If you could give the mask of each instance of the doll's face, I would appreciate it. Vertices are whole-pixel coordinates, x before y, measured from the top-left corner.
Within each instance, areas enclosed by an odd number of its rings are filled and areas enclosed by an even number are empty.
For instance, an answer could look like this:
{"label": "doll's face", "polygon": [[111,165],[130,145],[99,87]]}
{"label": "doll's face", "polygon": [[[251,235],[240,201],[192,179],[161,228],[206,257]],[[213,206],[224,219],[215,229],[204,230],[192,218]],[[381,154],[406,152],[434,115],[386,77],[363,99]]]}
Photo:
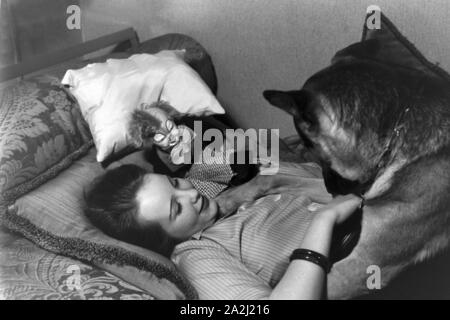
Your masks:
{"label": "doll's face", "polygon": [[152,107],[145,110],[156,119],[158,120],[160,124],[159,128],[157,128],[153,138],[154,143],[160,147],[164,149],[172,147],[178,143],[180,139],[179,131],[175,123],[164,110],[156,107]]}

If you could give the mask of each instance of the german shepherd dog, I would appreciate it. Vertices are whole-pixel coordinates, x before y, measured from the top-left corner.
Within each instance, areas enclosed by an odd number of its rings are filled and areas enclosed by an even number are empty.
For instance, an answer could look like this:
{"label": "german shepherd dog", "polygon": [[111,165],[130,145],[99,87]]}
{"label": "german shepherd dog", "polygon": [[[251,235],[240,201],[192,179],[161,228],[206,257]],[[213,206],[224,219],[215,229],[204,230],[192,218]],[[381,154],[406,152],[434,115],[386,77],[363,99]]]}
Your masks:
{"label": "german shepherd dog", "polygon": [[[428,259],[450,247],[450,77],[445,71],[430,63],[403,37],[386,17],[382,16],[381,30],[364,30],[363,40],[340,51],[334,57],[330,66],[309,78],[300,90],[290,91],[265,90],[264,96],[270,103],[293,116],[295,126],[304,143],[318,158],[322,166],[327,190],[334,194],[356,193],[365,199],[360,222],[359,238],[349,255],[334,264],[328,277],[327,290],[328,298],[347,299],[370,293],[367,284],[369,266],[375,265],[380,268],[381,287],[385,287],[395,277],[406,268]],[[248,183],[244,187],[250,198],[250,189]]]}

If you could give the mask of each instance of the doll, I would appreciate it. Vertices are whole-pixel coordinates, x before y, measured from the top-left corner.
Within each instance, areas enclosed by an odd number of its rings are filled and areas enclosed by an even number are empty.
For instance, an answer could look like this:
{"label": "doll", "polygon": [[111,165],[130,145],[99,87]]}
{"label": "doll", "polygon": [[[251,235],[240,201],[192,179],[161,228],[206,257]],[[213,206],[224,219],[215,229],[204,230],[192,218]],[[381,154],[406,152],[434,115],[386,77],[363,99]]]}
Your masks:
{"label": "doll", "polygon": [[176,165],[181,165],[185,163],[185,154],[190,157],[190,153],[192,149],[192,142],[194,137],[194,133],[191,129],[184,125],[176,125],[175,119],[181,118],[182,114],[175,110],[171,105],[164,101],[160,101],[152,104],[142,103],[139,108],[133,112],[130,130],[131,134],[136,141],[136,144],[147,148],[154,145],[162,151],[166,153],[170,154],[170,162]]}
{"label": "doll", "polygon": [[[193,141],[197,134],[192,130],[193,126],[192,122],[199,118],[190,118],[174,109],[171,105],[164,101],[160,101],[152,104],[141,104],[138,110],[134,111],[132,118],[130,131],[137,142],[136,144],[148,149],[152,152],[156,153],[158,158],[152,157],[153,161],[154,169],[158,172],[179,176],[183,176],[191,166],[194,155]],[[241,184],[249,180],[259,172],[259,164],[231,164],[225,163],[213,165],[207,165],[206,163],[202,166],[196,166],[196,170],[201,170],[204,177],[223,175],[230,186]],[[202,120],[203,125],[203,129],[222,127],[205,119]],[[208,147],[209,141],[202,141],[202,149],[195,152],[201,152]],[[176,125],[175,120],[181,120],[184,124]],[[164,165],[158,162],[157,158],[161,160]],[[219,152],[225,153],[225,149]],[[170,172],[164,171],[168,168]],[[249,158],[248,154],[245,158]]]}

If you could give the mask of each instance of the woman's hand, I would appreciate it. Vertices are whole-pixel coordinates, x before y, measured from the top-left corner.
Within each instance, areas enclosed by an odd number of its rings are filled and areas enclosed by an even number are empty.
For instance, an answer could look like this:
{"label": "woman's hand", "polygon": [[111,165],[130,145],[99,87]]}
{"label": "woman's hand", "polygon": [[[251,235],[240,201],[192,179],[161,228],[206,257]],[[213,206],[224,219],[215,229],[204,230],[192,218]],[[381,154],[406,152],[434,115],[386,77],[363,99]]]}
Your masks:
{"label": "woman's hand", "polygon": [[[361,203],[362,199],[353,195],[335,197],[330,203],[318,210],[315,217],[311,223],[299,248],[309,249],[327,257],[329,253],[334,226],[346,220],[358,207]],[[305,260],[295,260],[290,263],[288,268],[281,281],[277,284],[269,297],[271,299],[320,299],[323,295],[324,282],[326,278],[326,274],[320,266]]]}
{"label": "woman's hand", "polygon": [[336,197],[330,202],[326,205],[318,210],[317,214],[319,218],[329,219],[333,225],[339,224],[343,222],[353,214],[361,204],[362,198],[358,197],[354,195],[350,194],[351,195],[340,196]]}

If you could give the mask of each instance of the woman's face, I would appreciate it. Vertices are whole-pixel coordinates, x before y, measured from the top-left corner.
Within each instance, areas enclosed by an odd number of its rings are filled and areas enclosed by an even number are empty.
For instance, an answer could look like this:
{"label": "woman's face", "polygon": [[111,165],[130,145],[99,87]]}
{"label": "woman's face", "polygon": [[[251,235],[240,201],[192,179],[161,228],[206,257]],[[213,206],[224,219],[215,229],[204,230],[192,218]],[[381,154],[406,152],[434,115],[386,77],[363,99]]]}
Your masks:
{"label": "woman's face", "polygon": [[157,223],[173,238],[180,240],[186,240],[199,231],[213,224],[216,219],[218,208],[216,201],[201,195],[192,185],[188,180],[176,178],[172,178],[164,175],[154,174],[147,174],[144,178],[143,183],[137,194],[138,208],[138,221],[143,224],[152,223]]}

